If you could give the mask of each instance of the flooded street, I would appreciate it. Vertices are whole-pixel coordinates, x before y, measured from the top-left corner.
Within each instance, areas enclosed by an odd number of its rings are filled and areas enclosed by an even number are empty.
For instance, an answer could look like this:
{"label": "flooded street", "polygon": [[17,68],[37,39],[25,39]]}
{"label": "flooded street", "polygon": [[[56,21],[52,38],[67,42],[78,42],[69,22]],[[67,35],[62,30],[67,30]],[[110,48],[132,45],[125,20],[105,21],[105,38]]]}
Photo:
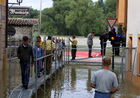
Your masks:
{"label": "flooded street", "polygon": [[[88,64],[76,63],[70,63],[69,67],[67,64],[63,69],[62,69],[57,72],[56,80],[53,75],[53,77],[51,85],[50,84],[51,79],[46,82],[46,93],[45,97],[44,94],[40,88],[38,91],[38,98],[93,98],[94,94],[95,93],[93,88],[90,87],[91,80],[94,73],[96,71],[100,69],[101,69],[101,64],[91,63],[92,64],[86,63]],[[140,89],[137,88],[132,85],[130,89],[130,83],[126,81],[125,80],[125,73],[123,72],[123,77],[120,73],[121,58],[119,57],[115,57],[115,68],[114,72],[116,73],[118,79],[119,85],[119,91],[112,95],[112,98],[140,98]],[[3,71],[0,71],[0,98],[7,98],[9,89],[8,90],[9,84],[9,75],[8,62],[7,65],[7,69]],[[11,89],[13,89],[21,83],[21,73],[20,68],[19,61],[16,61],[16,63],[13,62],[12,65],[11,76]],[[86,41],[87,39],[83,37],[81,38],[77,38],[79,42],[78,43],[78,47],[87,48]],[[94,46],[92,47],[99,48],[100,48],[99,39],[100,38],[96,37],[94,39]],[[111,54],[111,50],[109,49],[107,49],[107,54],[109,55]],[[93,50],[93,52],[100,52],[100,50]],[[107,47],[111,47],[110,43],[109,41]],[[35,98],[35,95],[33,95],[33,98]],[[125,68],[123,68],[123,70],[124,72]],[[82,50],[78,50],[76,51],[80,51]],[[43,88],[43,84],[41,87]],[[110,68],[111,70],[111,65]]]}
{"label": "flooded street", "polygon": [[[78,65],[69,65],[71,66],[66,66],[66,67],[62,69],[59,75],[56,80],[53,80],[53,83],[52,88],[48,83],[46,88],[47,94],[46,93],[45,97],[43,95],[43,93],[40,89],[38,93],[38,98],[88,98],[93,98],[94,94],[95,93],[93,88],[90,87],[91,80],[93,73],[97,70],[101,68],[100,66]],[[120,75],[119,74],[119,65],[114,65],[117,66],[118,66],[118,67],[115,68],[115,72],[117,75],[118,80],[119,84],[119,91],[112,95],[112,98],[140,98],[140,89],[138,89],[133,86],[130,89],[130,83],[124,81]],[[123,78],[124,80],[124,77]]]}

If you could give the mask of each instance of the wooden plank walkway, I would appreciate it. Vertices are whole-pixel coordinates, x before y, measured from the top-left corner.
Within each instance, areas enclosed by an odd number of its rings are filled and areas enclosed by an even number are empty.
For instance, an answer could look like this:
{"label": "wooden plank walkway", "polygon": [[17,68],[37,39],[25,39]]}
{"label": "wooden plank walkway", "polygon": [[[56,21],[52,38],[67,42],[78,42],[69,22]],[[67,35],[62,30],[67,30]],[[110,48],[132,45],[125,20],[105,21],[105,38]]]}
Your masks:
{"label": "wooden plank walkway", "polygon": [[[22,88],[22,84],[21,84],[12,90],[11,94],[10,94],[9,98],[31,98],[32,96],[35,92],[35,75],[34,77],[30,77],[28,88],[29,89],[25,90]],[[51,73],[50,74],[45,76],[45,81],[51,77],[54,72],[55,74],[55,70],[56,71],[65,65],[63,64],[65,63],[60,63],[60,65],[58,61],[56,64],[56,70],[55,67],[55,62],[52,63]],[[44,82],[44,75],[41,76],[41,77],[37,79],[37,90]]]}

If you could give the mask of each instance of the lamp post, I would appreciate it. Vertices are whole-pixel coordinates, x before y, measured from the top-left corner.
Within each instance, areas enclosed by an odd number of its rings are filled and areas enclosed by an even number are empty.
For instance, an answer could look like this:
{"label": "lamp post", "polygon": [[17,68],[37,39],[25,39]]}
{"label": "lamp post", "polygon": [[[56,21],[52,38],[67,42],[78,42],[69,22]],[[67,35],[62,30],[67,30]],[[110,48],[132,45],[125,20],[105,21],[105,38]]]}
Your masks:
{"label": "lamp post", "polygon": [[42,4],[42,0],[40,0],[40,29],[39,36],[41,33],[41,16]]}
{"label": "lamp post", "polygon": [[[14,5],[16,5],[14,4],[21,5],[19,4],[23,2],[23,0],[17,0],[17,3],[9,3],[8,0],[6,0],[6,37],[5,35],[6,42],[5,47],[7,47],[7,42],[8,28],[8,14],[9,8],[10,8]],[[9,61],[9,96],[11,92],[11,58],[10,57],[9,59],[10,63]],[[11,7],[8,8],[8,4],[11,4]],[[10,54],[9,54],[9,57],[12,55]],[[10,43],[11,45],[11,42]]]}

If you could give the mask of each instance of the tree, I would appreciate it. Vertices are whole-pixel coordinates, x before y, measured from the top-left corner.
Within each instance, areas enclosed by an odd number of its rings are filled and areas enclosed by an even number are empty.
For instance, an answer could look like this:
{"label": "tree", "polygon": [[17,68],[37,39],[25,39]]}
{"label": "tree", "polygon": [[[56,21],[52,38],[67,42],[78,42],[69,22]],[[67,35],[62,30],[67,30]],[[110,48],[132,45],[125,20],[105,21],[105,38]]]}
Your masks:
{"label": "tree", "polygon": [[76,33],[78,35],[82,35],[87,36],[89,32],[95,31],[96,33],[97,34],[101,32],[105,27],[103,26],[105,23],[103,15],[103,11],[100,7],[99,9],[96,2],[95,4],[91,1],[93,0],[77,0],[70,3],[70,5],[71,10],[70,11],[68,16],[67,14],[65,21],[66,19],[67,28],[71,29],[73,28],[78,29]]}
{"label": "tree", "polygon": [[105,3],[106,17],[111,18],[116,18],[116,0],[106,0]]}
{"label": "tree", "polygon": [[[51,31],[51,35],[52,33],[56,34],[61,35],[59,34],[63,35],[67,35],[69,33],[69,29],[66,28],[65,18],[67,14],[68,14],[70,9],[69,6],[70,0],[63,0],[61,1],[57,0],[59,1],[56,0],[53,4],[53,8],[48,8],[43,10],[42,13],[42,22],[43,20],[42,27],[43,31],[47,34],[49,34]],[[51,29],[55,28],[54,29],[54,30]]]}
{"label": "tree", "polygon": [[92,0],[53,0],[53,7],[51,8],[47,8],[42,11],[42,28],[44,33],[48,35],[52,34],[59,35],[73,35],[88,36],[86,35],[94,30],[96,35],[100,35],[104,30],[108,30],[108,25],[106,21],[106,18],[115,18],[116,14],[116,1],[114,0],[106,0],[105,2],[102,0],[98,0],[98,2],[93,3]]}

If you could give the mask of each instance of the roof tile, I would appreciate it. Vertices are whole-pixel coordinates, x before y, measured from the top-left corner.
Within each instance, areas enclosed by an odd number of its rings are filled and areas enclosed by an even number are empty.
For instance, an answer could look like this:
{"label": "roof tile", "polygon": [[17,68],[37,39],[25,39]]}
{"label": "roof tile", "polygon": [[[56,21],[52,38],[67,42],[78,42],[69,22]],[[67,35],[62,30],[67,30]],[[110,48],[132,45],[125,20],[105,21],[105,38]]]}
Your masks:
{"label": "roof tile", "polygon": [[8,18],[8,25],[19,26],[31,26],[38,22],[39,21],[38,17],[37,19],[23,18]]}

